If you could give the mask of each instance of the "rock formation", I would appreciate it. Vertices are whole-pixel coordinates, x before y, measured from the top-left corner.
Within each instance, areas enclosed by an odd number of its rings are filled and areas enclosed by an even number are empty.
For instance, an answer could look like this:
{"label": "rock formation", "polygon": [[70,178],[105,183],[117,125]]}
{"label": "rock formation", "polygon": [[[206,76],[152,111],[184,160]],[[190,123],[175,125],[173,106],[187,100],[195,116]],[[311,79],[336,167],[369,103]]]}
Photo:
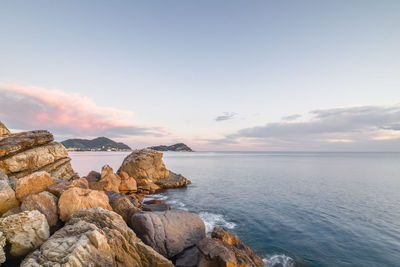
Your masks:
{"label": "rock formation", "polygon": [[212,232],[211,238],[207,237],[200,241],[197,245],[201,256],[198,265],[200,267],[225,266],[240,267],[238,266],[259,267],[265,267],[265,265],[261,258],[256,255],[252,250],[239,240],[237,236],[221,228],[217,227]]}
{"label": "rock formation", "polygon": [[99,207],[109,210],[113,210],[109,204],[109,200],[107,196],[104,192],[88,189],[84,189],[76,187],[72,187],[66,191],[60,196],[58,204],[59,208],[60,219],[63,221],[68,221],[71,215],[75,212],[81,209],[86,209],[90,208]]}
{"label": "rock formation", "polygon": [[37,210],[44,214],[48,222],[49,226],[56,226],[58,219],[58,198],[54,195],[46,191],[36,194],[30,195],[24,199],[21,205],[21,210],[24,211]]}
{"label": "rock formation", "polygon": [[8,182],[8,180],[0,180],[0,215],[4,214],[6,212],[11,209],[18,207],[19,207],[19,201],[16,199],[15,192],[11,187]]}
{"label": "rock formation", "polygon": [[0,231],[5,235],[7,242],[11,245],[10,254],[13,256],[20,256],[24,255],[40,246],[49,236],[49,227],[46,219],[44,215],[36,210],[31,211],[26,211],[6,217],[7,218],[0,219]]}
{"label": "rock formation", "polygon": [[145,244],[138,238],[132,230],[128,228],[122,217],[112,211],[108,211],[100,208],[81,210],[73,214],[71,218],[66,225],[52,236],[38,249],[26,257],[21,266],[85,266],[102,266],[106,267],[117,266],[173,267],[172,263]]}
{"label": "rock formation", "polygon": [[[140,189],[140,186],[148,185],[150,193],[152,190],[152,184],[156,184],[162,189],[186,186],[190,181],[181,175],[178,175],[166,169],[164,162],[162,160],[162,153],[149,149],[144,149],[142,150],[135,150],[129,155],[125,158],[121,166],[118,171],[118,173],[125,172],[130,176],[134,178],[138,183],[138,189]],[[142,184],[144,180],[146,184]],[[153,188],[154,191],[154,185]]]}
{"label": "rock formation", "polygon": [[136,213],[131,217],[130,225],[134,231],[142,241],[153,248],[161,254],[169,258],[174,257],[185,249],[196,244],[205,237],[205,226],[203,221],[197,214],[191,213],[181,210],[170,210],[172,211],[160,212],[144,212]]}
{"label": "rock formation", "polygon": [[0,121],[0,136],[5,135],[11,134],[10,133],[10,132],[4,124]]}
{"label": "rock formation", "polygon": [[50,176],[47,172],[42,171],[40,172],[36,172],[29,175],[21,178],[19,179],[15,182],[15,186],[16,198],[21,201],[26,197],[32,194],[36,194],[46,190],[49,186],[51,186],[55,184],[55,182]]}
{"label": "rock formation", "polygon": [[37,171],[46,171],[50,173],[53,178],[57,179],[68,180],[77,177],[71,166],[69,157],[65,148],[59,143],[53,141],[53,136],[48,131],[42,130],[38,130],[36,131],[32,131],[0,136],[0,169],[4,169],[6,173],[9,177],[20,178]]}
{"label": "rock formation", "polygon": [[[3,232],[0,231],[0,265],[6,261],[6,257],[5,253],[4,248],[6,244],[6,238],[3,233]],[[1,124],[0,126],[1,128]]]}

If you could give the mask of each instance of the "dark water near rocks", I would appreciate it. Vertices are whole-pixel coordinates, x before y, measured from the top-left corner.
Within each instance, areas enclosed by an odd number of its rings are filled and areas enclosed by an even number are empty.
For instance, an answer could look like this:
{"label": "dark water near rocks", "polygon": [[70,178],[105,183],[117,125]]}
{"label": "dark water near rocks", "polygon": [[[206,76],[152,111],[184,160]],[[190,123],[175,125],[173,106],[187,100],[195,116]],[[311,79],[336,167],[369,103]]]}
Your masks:
{"label": "dark water near rocks", "polygon": [[[181,208],[198,213],[205,220],[208,230],[217,225],[225,227],[235,233],[257,253],[264,258],[268,267],[279,262],[286,266],[292,266],[293,262],[300,266],[400,266],[400,153],[274,153],[166,152],[163,157],[168,168],[189,178],[194,183],[185,189],[172,189],[154,197],[164,199],[173,207]],[[76,152],[71,154],[73,167],[82,175],[93,169],[98,170],[106,163],[117,169],[127,153]]]}

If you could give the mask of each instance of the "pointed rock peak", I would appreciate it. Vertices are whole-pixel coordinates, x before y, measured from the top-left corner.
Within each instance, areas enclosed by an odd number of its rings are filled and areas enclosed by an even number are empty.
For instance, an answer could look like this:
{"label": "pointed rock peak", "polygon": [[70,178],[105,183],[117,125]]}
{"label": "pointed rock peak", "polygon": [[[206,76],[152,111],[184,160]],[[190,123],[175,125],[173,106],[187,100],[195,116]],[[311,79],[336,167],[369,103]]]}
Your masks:
{"label": "pointed rock peak", "polygon": [[10,133],[10,132],[6,126],[0,121],[0,136],[5,135],[11,134]]}

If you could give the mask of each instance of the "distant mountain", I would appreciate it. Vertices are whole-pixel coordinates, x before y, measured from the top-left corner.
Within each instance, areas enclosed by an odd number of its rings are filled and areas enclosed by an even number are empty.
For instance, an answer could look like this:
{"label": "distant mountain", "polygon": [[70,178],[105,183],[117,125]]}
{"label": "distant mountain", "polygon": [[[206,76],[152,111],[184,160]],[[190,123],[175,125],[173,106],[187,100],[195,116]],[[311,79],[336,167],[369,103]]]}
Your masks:
{"label": "distant mountain", "polygon": [[85,151],[89,150],[104,151],[112,151],[127,150],[131,150],[131,148],[125,144],[120,142],[116,142],[108,138],[104,137],[99,137],[92,140],[82,139],[69,139],[62,142],[61,142],[67,149],[72,150],[80,150]]}
{"label": "distant mountain", "polygon": [[151,149],[159,151],[182,151],[193,152],[193,150],[185,144],[183,143],[179,143],[169,146],[164,145],[149,147],[149,149]]}

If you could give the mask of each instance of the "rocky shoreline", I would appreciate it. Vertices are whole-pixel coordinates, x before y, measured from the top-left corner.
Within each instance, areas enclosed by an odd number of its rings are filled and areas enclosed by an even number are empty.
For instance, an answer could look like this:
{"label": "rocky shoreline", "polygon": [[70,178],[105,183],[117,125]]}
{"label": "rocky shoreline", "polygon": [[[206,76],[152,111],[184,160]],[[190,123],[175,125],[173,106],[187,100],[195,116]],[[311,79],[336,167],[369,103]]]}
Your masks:
{"label": "rocky shoreline", "polygon": [[167,169],[162,159],[162,153],[148,149],[134,151],[126,157],[116,172],[106,164],[100,172],[92,171],[84,177],[79,177],[73,170],[65,147],[54,141],[53,135],[47,131],[41,130],[12,134],[0,121],[0,265],[5,266],[176,266],[184,267],[197,266],[203,267],[224,266],[265,266],[262,260],[233,234],[222,228],[215,227],[210,236],[207,236],[204,221],[196,214],[181,210],[173,210],[161,200],[144,201],[144,197],[169,188],[184,187],[191,183],[188,179]]}

